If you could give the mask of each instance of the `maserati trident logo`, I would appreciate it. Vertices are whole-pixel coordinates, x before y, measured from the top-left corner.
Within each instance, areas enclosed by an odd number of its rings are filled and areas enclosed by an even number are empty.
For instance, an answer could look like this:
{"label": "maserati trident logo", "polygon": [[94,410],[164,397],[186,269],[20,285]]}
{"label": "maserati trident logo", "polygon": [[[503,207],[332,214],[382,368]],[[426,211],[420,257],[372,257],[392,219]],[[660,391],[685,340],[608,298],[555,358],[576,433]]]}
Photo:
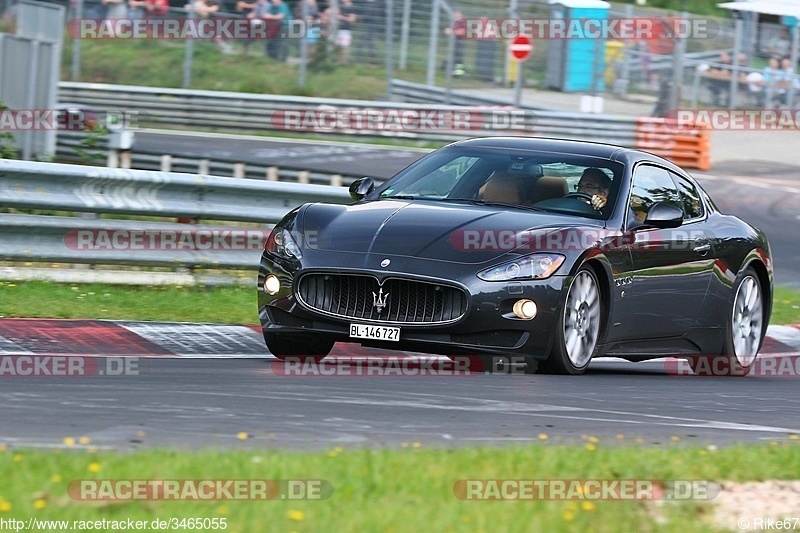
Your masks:
{"label": "maserati trident logo", "polygon": [[373,305],[377,310],[380,315],[383,309],[387,306],[387,301],[389,296],[388,292],[384,295],[380,287],[378,294],[373,292]]}

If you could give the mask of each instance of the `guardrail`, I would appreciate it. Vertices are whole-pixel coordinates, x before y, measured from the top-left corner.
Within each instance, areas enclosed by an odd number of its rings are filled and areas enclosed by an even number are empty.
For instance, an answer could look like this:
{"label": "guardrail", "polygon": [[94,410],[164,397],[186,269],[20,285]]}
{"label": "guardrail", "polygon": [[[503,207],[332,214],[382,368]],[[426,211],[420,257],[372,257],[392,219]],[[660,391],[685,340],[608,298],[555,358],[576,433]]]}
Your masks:
{"label": "guardrail", "polygon": [[[65,82],[59,84],[60,102],[77,104],[101,111],[117,112],[137,112],[140,126],[179,129],[195,128],[205,130],[241,132],[288,131],[280,120],[273,120],[275,111],[332,109],[337,108],[391,110],[452,110],[458,104],[478,107],[477,112],[499,107],[509,108],[509,102],[472,96],[453,91],[453,105],[366,101],[176,89]],[[574,113],[530,108],[523,108],[525,122],[520,129],[493,128],[491,124],[484,125],[483,129],[460,132],[444,131],[385,131],[346,129],[314,130],[315,134],[327,133],[341,135],[402,138],[449,142],[482,135],[529,135],[603,142],[632,147],[635,137],[636,121],[632,118],[620,118],[607,115]],[[444,91],[437,88],[396,80],[392,80],[393,89],[411,91]]]}
{"label": "guardrail", "polygon": [[[321,185],[347,186],[362,175],[355,173],[333,174],[307,171],[302,164],[287,167],[285,164],[279,167],[272,164],[240,163],[234,158],[227,160],[214,160],[185,155],[164,153],[166,149],[155,152],[149,152],[135,146],[128,157],[118,165],[108,165],[115,168],[119,167],[168,172],[209,174],[222,177],[227,176],[239,178],[286,182],[307,183]],[[79,155],[78,150],[88,154],[97,156],[97,164],[104,163],[109,149],[106,137],[99,138],[96,148],[86,148],[81,142],[88,136],[81,132],[58,132],[56,156],[60,162],[86,163],[86,155]]]}
{"label": "guardrail", "polygon": [[[197,219],[215,221],[259,223],[263,226],[220,226],[40,215],[0,214],[0,260],[55,263],[118,264],[161,266],[196,266],[252,270],[257,268],[260,246],[265,237],[263,225],[275,223],[293,208],[306,202],[350,203],[350,197],[346,189],[338,187],[135,170],[125,170],[46,163],[0,160],[0,205],[7,208]],[[181,238],[188,241],[186,247],[180,246]],[[97,239],[100,231],[107,242]],[[156,235],[159,240],[153,241],[149,235]],[[210,238],[211,248],[205,248]]]}

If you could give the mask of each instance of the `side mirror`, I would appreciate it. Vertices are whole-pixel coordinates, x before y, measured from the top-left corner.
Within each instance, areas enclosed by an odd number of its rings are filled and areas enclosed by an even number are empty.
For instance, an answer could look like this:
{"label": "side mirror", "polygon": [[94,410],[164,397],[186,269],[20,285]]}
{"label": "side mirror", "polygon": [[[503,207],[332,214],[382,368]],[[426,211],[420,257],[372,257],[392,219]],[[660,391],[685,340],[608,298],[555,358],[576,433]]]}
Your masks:
{"label": "side mirror", "polygon": [[352,198],[357,201],[361,200],[374,189],[374,180],[369,177],[363,177],[354,181],[349,188],[349,192]]}
{"label": "side mirror", "polygon": [[683,219],[683,211],[676,206],[660,202],[653,205],[648,212],[644,224],[663,229],[679,227],[682,223]]}

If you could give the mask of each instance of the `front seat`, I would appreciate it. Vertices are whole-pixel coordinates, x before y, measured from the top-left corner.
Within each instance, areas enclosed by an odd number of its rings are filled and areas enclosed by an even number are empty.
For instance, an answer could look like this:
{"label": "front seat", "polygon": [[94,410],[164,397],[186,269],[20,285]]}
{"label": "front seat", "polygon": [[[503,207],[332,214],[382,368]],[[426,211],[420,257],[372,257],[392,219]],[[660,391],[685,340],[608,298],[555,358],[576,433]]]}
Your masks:
{"label": "front seat", "polygon": [[534,187],[532,197],[532,204],[548,199],[561,198],[569,192],[566,179],[562,177],[550,176],[542,176],[537,181]]}
{"label": "front seat", "polygon": [[484,200],[491,201],[511,203],[519,205],[529,205],[531,197],[529,190],[530,177],[522,174],[503,172],[497,172],[489,179],[482,189],[482,197]]}

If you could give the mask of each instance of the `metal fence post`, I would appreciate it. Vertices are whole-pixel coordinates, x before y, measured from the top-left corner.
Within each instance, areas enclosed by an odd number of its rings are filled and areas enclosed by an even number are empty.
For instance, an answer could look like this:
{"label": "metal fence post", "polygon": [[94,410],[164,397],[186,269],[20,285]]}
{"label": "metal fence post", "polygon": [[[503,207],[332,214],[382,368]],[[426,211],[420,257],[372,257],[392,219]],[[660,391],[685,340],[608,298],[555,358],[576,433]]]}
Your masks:
{"label": "metal fence post", "polygon": [[788,98],[787,102],[789,109],[794,109],[795,95],[795,84],[798,78],[796,73],[799,53],[798,46],[800,43],[800,28],[796,23],[792,30],[792,42],[791,63],[794,74],[791,79],[787,94]]}
{"label": "metal fence post", "polygon": [[[78,35],[73,37],[73,49],[72,60],[71,81],[78,81],[80,74],[81,52],[81,45],[80,32]],[[83,6],[84,8],[83,0],[77,0],[77,3],[75,11],[75,18],[79,20],[83,17]]]}
{"label": "metal fence post", "polygon": [[[684,39],[676,35],[675,40],[675,46],[673,58],[673,87],[670,96],[670,108],[674,110],[679,108],[682,96],[683,78],[683,61],[686,47],[686,43]],[[686,12],[681,12],[681,20],[686,20],[688,16]]]}
{"label": "metal fence post", "polygon": [[[623,49],[623,60],[620,78],[617,81],[617,93],[623,98],[627,97],[629,85],[630,85],[631,59],[631,54],[629,49],[630,43],[626,43]],[[625,7],[625,15],[628,20],[633,20],[634,16],[634,6],[628,3]]]}
{"label": "metal fence post", "polygon": [[300,88],[304,88],[306,83],[306,73],[308,58],[308,47],[307,36],[309,28],[307,19],[308,17],[308,9],[307,0],[300,0],[301,5],[302,31],[300,46],[300,63],[298,71],[298,85]]}
{"label": "metal fence post", "polygon": [[[194,43],[193,39],[189,38],[186,43],[185,52],[184,65],[183,82],[182,87],[186,89],[191,86],[191,79]],[[193,20],[195,17],[194,7],[192,3],[187,6],[189,11],[188,16],[189,20]]]}
{"label": "metal fence post", "polygon": [[[28,66],[27,86],[29,89],[26,95],[25,100],[27,109],[31,109],[35,108],[36,91],[32,89],[36,88],[37,74],[39,68],[38,63],[40,43],[37,39],[31,39],[31,55],[30,62]],[[22,132],[23,136],[22,147],[22,159],[27,160],[32,160],[33,138],[34,133],[30,128]]]}
{"label": "metal fence post", "polygon": [[411,0],[404,0],[403,7],[401,33],[401,42],[399,64],[399,69],[404,71],[407,67],[407,61],[409,41],[411,7]]}
{"label": "metal fence post", "polygon": [[428,62],[427,66],[426,81],[426,85],[435,85],[435,75],[437,55],[437,47],[439,34],[440,16],[440,0],[434,0],[432,6],[431,20],[429,38]]}
{"label": "metal fence post", "polygon": [[729,109],[734,109],[736,106],[736,102],[738,90],[739,66],[738,61],[738,57],[741,51],[742,45],[743,23],[740,17],[735,20],[735,30],[733,55],[731,59],[731,77],[729,89],[729,100],[728,104]]}
{"label": "metal fence post", "polygon": [[386,0],[386,56],[387,94],[391,99],[392,93],[393,66],[394,50],[394,4],[393,0]]}

